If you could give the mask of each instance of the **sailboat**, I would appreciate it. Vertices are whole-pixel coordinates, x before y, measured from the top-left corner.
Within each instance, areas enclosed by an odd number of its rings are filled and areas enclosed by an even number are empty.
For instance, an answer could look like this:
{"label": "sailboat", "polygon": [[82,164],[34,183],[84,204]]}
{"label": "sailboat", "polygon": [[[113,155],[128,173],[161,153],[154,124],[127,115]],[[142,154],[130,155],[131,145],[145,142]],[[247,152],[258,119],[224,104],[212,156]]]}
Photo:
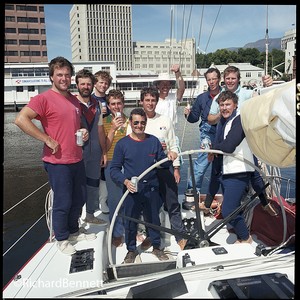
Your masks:
{"label": "sailboat", "polygon": [[[134,263],[123,264],[123,260],[127,252],[125,244],[117,248],[111,244],[114,221],[119,209],[129,192],[123,194],[109,228],[83,222],[84,216],[79,220],[83,231],[94,232],[97,236],[96,240],[79,242],[75,245],[77,252],[71,256],[66,256],[59,251],[51,227],[51,202],[52,194],[50,190],[46,199],[47,217],[49,228],[49,239],[39,250],[17,273],[3,289],[3,298],[67,298],[71,297],[90,298],[259,298],[278,298],[285,299],[294,298],[295,278],[295,199],[281,193],[280,188],[285,178],[258,170],[271,188],[273,203],[279,210],[278,217],[272,217],[262,210],[260,204],[257,204],[257,195],[249,193],[235,213],[243,212],[248,222],[253,241],[252,243],[235,243],[237,238],[227,225],[230,218],[221,219],[214,211],[207,215],[195,205],[195,211],[182,208],[182,219],[188,231],[189,244],[181,251],[174,238],[175,232],[171,229],[167,213],[162,209],[160,213],[161,223],[161,245],[170,260],[160,261],[151,252],[151,248],[143,251],[140,246],[144,232],[142,226],[155,226],[141,220],[135,220],[141,225],[137,241],[139,253]],[[200,151],[208,151],[225,155],[230,155],[217,150],[208,149],[182,151],[179,155],[191,158]],[[161,160],[138,176],[140,180],[145,174],[165,161]],[[291,145],[283,136],[282,141],[285,148],[290,149]],[[179,195],[179,203],[184,204],[188,195]],[[195,203],[201,202],[201,195],[193,194]],[[268,161],[275,169],[276,160]],[[294,103],[295,98],[288,97],[290,103]],[[277,96],[282,88],[277,87]],[[221,205],[222,197],[217,200]],[[260,96],[269,96],[269,92]],[[288,178],[287,184],[293,184]],[[249,102],[255,102],[253,97]]]}
{"label": "sailboat", "polygon": [[[205,195],[198,195],[194,187],[192,195],[195,205],[195,210],[183,209],[188,195],[180,194],[179,199],[182,208],[181,212],[182,218],[188,232],[184,237],[189,241],[185,249],[181,250],[175,240],[175,231],[171,229],[168,215],[162,208],[160,212],[161,226],[157,227],[161,232],[161,246],[170,259],[161,261],[151,253],[152,249],[142,250],[140,246],[145,237],[144,226],[156,227],[142,220],[134,220],[141,225],[137,238],[138,254],[134,263],[122,263],[127,251],[124,243],[120,248],[112,245],[112,231],[116,217],[122,204],[126,198],[128,191],[121,198],[112,220],[108,226],[101,226],[84,223],[84,213],[79,220],[82,232],[94,232],[98,238],[92,241],[82,241],[75,244],[76,253],[68,257],[57,249],[51,223],[52,191],[47,194],[45,206],[47,221],[49,228],[49,239],[17,273],[3,289],[3,298],[153,298],[204,298],[247,298],[266,299],[270,298],[291,299],[295,296],[295,199],[281,190],[284,181],[288,192],[294,183],[290,178],[283,178],[274,172],[278,167],[295,165],[295,143],[293,143],[294,123],[288,123],[280,113],[286,110],[276,109],[276,118],[272,110],[274,101],[268,105],[271,110],[264,125],[265,132],[276,132],[267,136],[266,147],[256,147],[257,141],[254,124],[244,122],[243,127],[252,150],[267,166],[265,171],[256,167],[269,186],[273,205],[279,210],[279,216],[272,217],[262,210],[256,195],[250,191],[239,208],[225,220],[216,210],[206,214],[200,210],[198,204]],[[241,212],[245,215],[253,239],[252,243],[236,243],[237,237],[230,229],[228,223],[233,216]],[[286,88],[276,87],[276,95],[280,94],[286,101],[286,108],[295,107],[295,95],[290,96],[290,92],[294,87],[295,81]],[[194,155],[200,152],[211,152],[224,155],[233,155],[210,149],[192,149],[179,153],[179,157],[187,157],[192,168]],[[281,159],[268,155],[274,150],[272,140],[275,136],[280,151]],[[163,163],[166,159],[155,164],[138,176],[139,181],[151,170]],[[255,105],[253,111],[258,112],[261,101],[256,102],[254,98],[247,101]],[[273,91],[268,91],[260,95],[261,99],[272,98]],[[215,202],[222,205],[222,197],[216,197]],[[259,123],[261,115],[256,113],[254,120]],[[286,128],[292,133],[287,137]],[[98,215],[105,217],[99,210]],[[280,120],[274,124],[273,119]],[[242,110],[241,115],[248,113]],[[241,156],[236,159],[244,160]]]}

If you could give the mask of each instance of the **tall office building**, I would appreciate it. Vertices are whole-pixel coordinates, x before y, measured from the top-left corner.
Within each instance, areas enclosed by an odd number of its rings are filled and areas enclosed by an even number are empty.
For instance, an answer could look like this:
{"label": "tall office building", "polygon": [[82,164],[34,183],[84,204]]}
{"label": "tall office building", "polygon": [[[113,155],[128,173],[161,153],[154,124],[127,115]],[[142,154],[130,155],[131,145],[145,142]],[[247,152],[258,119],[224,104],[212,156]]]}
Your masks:
{"label": "tall office building", "polygon": [[5,51],[4,58],[4,63],[22,63],[47,62],[48,60],[47,54],[46,35],[44,9],[44,5],[34,4],[9,4],[5,3],[5,43],[4,47]]}
{"label": "tall office building", "polygon": [[72,62],[89,61],[108,61],[115,62],[117,70],[132,70],[133,65],[132,28],[132,22],[131,5],[105,4],[74,4],[70,12],[70,26],[71,38]]}

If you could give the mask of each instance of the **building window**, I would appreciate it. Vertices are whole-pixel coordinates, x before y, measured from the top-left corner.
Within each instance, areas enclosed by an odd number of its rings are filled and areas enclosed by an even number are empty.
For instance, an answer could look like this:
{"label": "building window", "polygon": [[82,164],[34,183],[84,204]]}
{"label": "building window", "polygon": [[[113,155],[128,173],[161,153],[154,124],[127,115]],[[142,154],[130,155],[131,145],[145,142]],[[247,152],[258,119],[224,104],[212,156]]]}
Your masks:
{"label": "building window", "polygon": [[34,92],[35,90],[35,86],[28,86],[28,91],[30,92]]}
{"label": "building window", "polygon": [[23,11],[37,11],[37,7],[36,6],[24,5],[16,5],[16,10]]}
{"label": "building window", "polygon": [[17,86],[16,89],[17,92],[23,92],[23,86]]}
{"label": "building window", "polygon": [[251,72],[246,72],[245,76],[249,78],[251,77]]}
{"label": "building window", "polygon": [[15,22],[15,17],[13,16],[5,16],[5,21],[10,22]]}
{"label": "building window", "polygon": [[5,28],[5,33],[16,33],[16,28]]}
{"label": "building window", "polygon": [[16,45],[17,45],[17,40],[8,39],[8,41],[6,38],[5,43],[5,44]]}
{"label": "building window", "polygon": [[40,44],[39,40],[19,40],[19,45],[40,45]]}
{"label": "building window", "polygon": [[14,5],[6,4],[5,5],[5,10],[14,10]]}

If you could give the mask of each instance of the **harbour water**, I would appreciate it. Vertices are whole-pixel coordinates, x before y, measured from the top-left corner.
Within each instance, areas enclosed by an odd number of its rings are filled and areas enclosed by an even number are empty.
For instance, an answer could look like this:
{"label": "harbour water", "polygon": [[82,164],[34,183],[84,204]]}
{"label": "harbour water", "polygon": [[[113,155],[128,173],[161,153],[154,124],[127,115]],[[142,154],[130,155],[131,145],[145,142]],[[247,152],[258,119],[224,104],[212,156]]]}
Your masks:
{"label": "harbour water", "polygon": [[[3,287],[12,278],[23,265],[46,241],[49,236],[45,218],[45,201],[46,195],[50,188],[48,182],[48,178],[41,161],[42,148],[43,146],[41,142],[34,139],[23,133],[14,123],[17,112],[4,112],[4,142],[3,185],[4,189],[3,198],[3,255]],[[195,149],[199,149],[199,132],[198,123],[191,124],[186,121],[183,115],[183,107],[178,107],[178,122],[176,130],[182,152],[188,150]],[[188,171],[188,157],[185,155],[183,164],[181,168],[181,182],[179,186],[179,193],[185,193]],[[281,175],[288,178],[295,180],[295,167],[281,170]],[[205,175],[207,175],[203,185],[203,192],[206,193],[210,168]],[[36,221],[39,226],[34,226],[34,230],[20,239],[20,238]],[[294,185],[290,192],[290,197],[295,197]],[[124,112],[128,115],[132,108],[126,108]],[[40,122],[36,121],[36,125],[40,126]],[[15,242],[19,240],[15,247]]]}

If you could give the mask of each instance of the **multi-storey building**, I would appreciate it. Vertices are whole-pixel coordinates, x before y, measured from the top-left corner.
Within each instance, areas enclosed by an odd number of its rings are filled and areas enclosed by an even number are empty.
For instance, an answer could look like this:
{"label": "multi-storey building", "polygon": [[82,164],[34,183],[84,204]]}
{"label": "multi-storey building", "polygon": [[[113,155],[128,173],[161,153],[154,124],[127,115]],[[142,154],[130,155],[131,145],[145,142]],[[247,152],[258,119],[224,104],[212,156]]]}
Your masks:
{"label": "multi-storey building", "polygon": [[131,5],[105,4],[74,4],[70,12],[70,28],[71,36],[72,62],[87,61],[114,61],[118,70],[132,70],[133,51],[132,42],[132,22]]}
{"label": "multi-storey building", "polygon": [[180,64],[181,72],[184,75],[190,76],[195,68],[195,39],[193,38],[177,42],[176,43],[176,39],[167,39],[163,42],[134,42],[134,70],[149,70],[157,73],[169,73],[171,65],[175,63]]}
{"label": "multi-storey building", "polygon": [[5,51],[4,58],[4,63],[13,63],[18,62],[24,63],[47,62],[48,60],[47,54],[46,35],[44,9],[44,5],[36,4],[11,4],[5,3],[5,27],[4,31],[5,35],[5,43],[4,47]]}
{"label": "multi-storey building", "polygon": [[289,77],[294,78],[295,78],[295,72],[296,62],[293,60],[296,60],[296,29],[292,29],[288,31],[286,31],[284,36],[281,40],[281,48],[285,53],[285,67],[284,71]]}

